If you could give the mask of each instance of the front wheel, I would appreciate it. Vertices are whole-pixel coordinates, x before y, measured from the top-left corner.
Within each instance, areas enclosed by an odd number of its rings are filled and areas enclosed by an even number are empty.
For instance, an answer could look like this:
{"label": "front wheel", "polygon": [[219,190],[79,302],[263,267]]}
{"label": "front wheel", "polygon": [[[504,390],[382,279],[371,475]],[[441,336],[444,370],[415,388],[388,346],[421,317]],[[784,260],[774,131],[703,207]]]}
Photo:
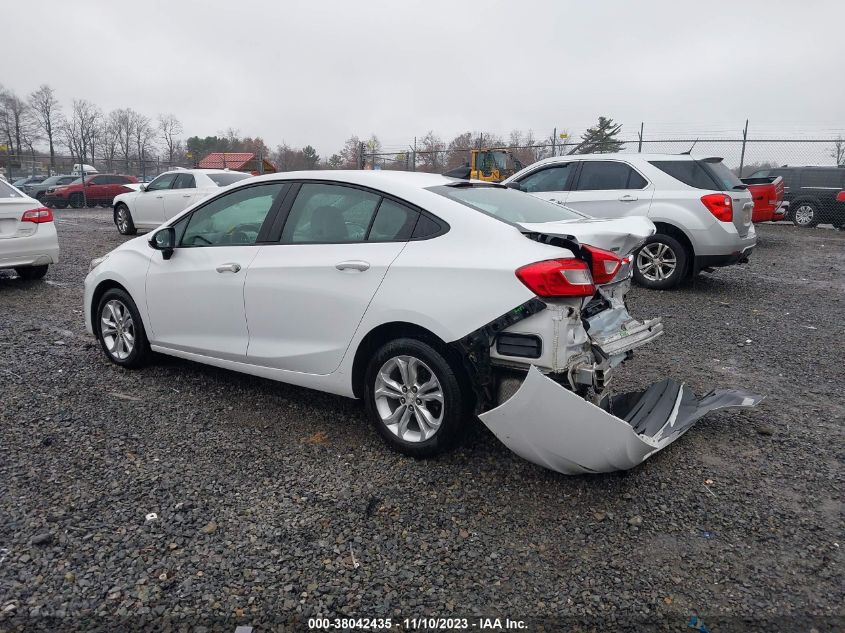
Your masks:
{"label": "front wheel", "polygon": [[118,288],[114,288],[105,292],[99,302],[95,316],[95,328],[102,348],[112,362],[125,368],[136,368],[146,364],[151,354],[143,324],[134,301],[126,292]]}
{"label": "front wheel", "polygon": [[60,202],[55,202],[51,205],[49,202],[47,206],[51,206],[57,209],[63,209],[67,208],[68,204],[66,201],[58,201]]}
{"label": "front wheel", "polygon": [[815,205],[810,202],[799,202],[792,213],[792,221],[796,226],[808,228],[817,226],[818,222],[818,211]]}
{"label": "front wheel", "polygon": [[409,338],[400,338],[385,344],[374,354],[367,368],[365,377],[366,391],[365,395],[367,412],[378,433],[394,450],[415,457],[430,457],[442,452],[454,444],[463,435],[467,401],[462,393],[457,376],[441,352],[425,342]]}
{"label": "front wheel", "polygon": [[684,277],[687,268],[688,254],[684,246],[676,239],[670,235],[658,233],[648,238],[635,256],[634,277],[638,284],[651,289],[668,289],[676,287]]}
{"label": "front wheel", "polygon": [[43,278],[46,274],[48,270],[48,265],[40,265],[38,266],[31,266],[15,268],[15,271],[22,280],[35,280]]}
{"label": "front wheel", "polygon": [[115,211],[115,223],[121,235],[135,235],[137,231],[131,216],[131,214],[127,206],[123,204],[119,204]]}

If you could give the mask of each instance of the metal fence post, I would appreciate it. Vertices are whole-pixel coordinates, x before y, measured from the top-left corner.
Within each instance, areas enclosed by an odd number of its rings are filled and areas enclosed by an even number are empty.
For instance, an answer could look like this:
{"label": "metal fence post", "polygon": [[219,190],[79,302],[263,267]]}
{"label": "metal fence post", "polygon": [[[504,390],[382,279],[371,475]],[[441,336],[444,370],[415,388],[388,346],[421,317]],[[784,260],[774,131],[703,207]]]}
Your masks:
{"label": "metal fence post", "polygon": [[746,148],[747,137],[748,125],[748,120],[746,120],[745,125],[743,132],[742,145],[740,161],[739,172],[739,177],[742,178],[743,174],[744,163],[744,159]]}
{"label": "metal fence post", "polygon": [[638,137],[638,153],[642,152],[643,135],[644,127],[644,122],[641,122],[641,125]]}

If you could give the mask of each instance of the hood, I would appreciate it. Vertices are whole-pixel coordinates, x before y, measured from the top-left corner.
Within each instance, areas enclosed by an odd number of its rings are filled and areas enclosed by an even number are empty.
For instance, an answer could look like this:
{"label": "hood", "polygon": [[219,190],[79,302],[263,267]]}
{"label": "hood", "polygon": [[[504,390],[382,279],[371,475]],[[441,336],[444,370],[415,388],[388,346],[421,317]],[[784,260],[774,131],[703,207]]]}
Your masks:
{"label": "hood", "polygon": [[642,244],[644,240],[656,232],[654,222],[643,216],[630,216],[616,219],[587,218],[543,223],[521,223],[517,225],[527,232],[538,233],[560,237],[573,236],[582,244],[587,244],[610,251],[621,257],[630,253]]}

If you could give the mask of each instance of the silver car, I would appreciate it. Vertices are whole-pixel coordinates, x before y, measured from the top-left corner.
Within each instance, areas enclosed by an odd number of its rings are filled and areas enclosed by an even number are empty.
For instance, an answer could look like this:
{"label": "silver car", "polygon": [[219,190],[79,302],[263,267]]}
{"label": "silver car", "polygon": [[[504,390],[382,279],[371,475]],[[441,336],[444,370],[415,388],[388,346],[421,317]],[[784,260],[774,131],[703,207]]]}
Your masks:
{"label": "silver car", "polygon": [[615,218],[636,215],[646,216],[654,222],[658,231],[636,252],[634,278],[640,284],[649,288],[664,289],[675,287],[684,279],[711,268],[746,262],[756,244],[756,233],[752,222],[753,200],[747,188],[724,164],[721,158],[666,154],[596,154],[554,157],[537,162],[505,180],[505,184],[544,199],[566,205],[588,215],[601,218]]}

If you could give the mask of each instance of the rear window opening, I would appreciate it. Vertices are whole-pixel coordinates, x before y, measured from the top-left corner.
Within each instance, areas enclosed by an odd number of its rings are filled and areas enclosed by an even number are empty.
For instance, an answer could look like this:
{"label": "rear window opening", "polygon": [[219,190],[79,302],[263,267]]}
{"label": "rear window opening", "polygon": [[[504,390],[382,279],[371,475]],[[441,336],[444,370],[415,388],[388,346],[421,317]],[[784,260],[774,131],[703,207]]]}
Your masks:
{"label": "rear window opening", "polygon": [[705,160],[668,160],[650,161],[650,164],[676,179],[689,186],[697,189],[723,191],[743,190],[748,187],[719,159],[707,159]]}
{"label": "rear window opening", "polygon": [[567,207],[540,199],[524,192],[496,185],[471,185],[463,184],[459,186],[444,185],[428,188],[433,192],[460,203],[470,208],[510,224],[525,223],[540,223],[566,221],[581,219],[588,217]]}

